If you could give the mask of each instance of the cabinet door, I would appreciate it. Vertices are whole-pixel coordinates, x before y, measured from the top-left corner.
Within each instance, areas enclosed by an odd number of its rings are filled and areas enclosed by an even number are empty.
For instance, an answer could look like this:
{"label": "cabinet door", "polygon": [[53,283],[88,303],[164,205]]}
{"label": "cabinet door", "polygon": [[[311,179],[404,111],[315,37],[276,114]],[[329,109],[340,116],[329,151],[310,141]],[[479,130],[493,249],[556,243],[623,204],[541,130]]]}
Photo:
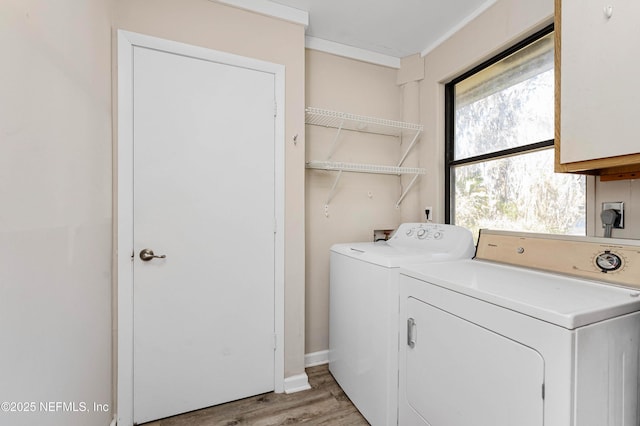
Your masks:
{"label": "cabinet door", "polygon": [[405,371],[401,371],[401,386],[405,386],[406,401],[401,401],[400,423],[436,426],[543,426],[543,395],[544,361],[540,354],[533,349],[416,299],[410,297],[407,301],[407,319],[413,323],[408,337],[413,347],[408,346],[408,342],[400,342],[405,345],[400,354],[406,356]]}
{"label": "cabinet door", "polygon": [[[560,51],[560,164],[623,156],[607,166],[619,166],[639,162],[640,157],[628,158],[630,154],[640,154],[640,142],[637,137],[640,132],[640,121],[637,117],[637,101],[640,90],[638,75],[640,59],[636,53],[640,48],[640,25],[636,22],[640,12],[640,2],[633,0],[609,0],[605,2],[593,0],[556,0],[556,29],[560,31],[560,42],[556,46]],[[604,168],[602,164],[592,168]]]}

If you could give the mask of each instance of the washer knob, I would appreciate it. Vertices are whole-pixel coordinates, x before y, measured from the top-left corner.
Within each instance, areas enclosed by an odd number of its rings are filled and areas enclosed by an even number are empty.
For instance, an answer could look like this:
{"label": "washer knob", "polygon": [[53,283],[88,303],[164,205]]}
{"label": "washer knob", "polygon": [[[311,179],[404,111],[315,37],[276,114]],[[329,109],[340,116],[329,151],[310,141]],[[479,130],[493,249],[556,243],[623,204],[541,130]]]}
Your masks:
{"label": "washer knob", "polygon": [[413,234],[414,230],[415,229],[411,228],[407,230],[406,233],[407,236],[411,236]]}
{"label": "washer knob", "polygon": [[433,235],[434,239],[441,239],[443,236],[444,235],[440,232],[435,232]]}
{"label": "washer knob", "polygon": [[423,239],[426,237],[427,231],[424,229],[419,229],[417,233],[418,238]]}

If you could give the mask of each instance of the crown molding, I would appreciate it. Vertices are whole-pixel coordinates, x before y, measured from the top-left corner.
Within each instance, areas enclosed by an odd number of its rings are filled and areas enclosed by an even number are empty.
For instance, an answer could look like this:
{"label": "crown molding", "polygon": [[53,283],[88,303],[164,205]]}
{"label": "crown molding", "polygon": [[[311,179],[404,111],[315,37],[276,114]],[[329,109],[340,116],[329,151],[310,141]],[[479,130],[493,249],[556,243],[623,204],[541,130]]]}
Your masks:
{"label": "crown molding", "polygon": [[388,67],[398,69],[400,68],[401,62],[400,58],[395,57],[367,50],[346,45],[326,40],[308,36],[305,36],[305,44],[306,48],[320,51],[332,54]]}
{"label": "crown molding", "polygon": [[470,15],[453,27],[441,37],[429,45],[421,51],[421,56],[424,57],[459,31],[484,12],[489,8],[495,4],[497,0],[487,0],[477,9]]}
{"label": "crown molding", "polygon": [[307,28],[309,24],[309,14],[305,11],[265,0],[209,0],[215,2],[229,5],[238,8],[250,11],[302,25]]}

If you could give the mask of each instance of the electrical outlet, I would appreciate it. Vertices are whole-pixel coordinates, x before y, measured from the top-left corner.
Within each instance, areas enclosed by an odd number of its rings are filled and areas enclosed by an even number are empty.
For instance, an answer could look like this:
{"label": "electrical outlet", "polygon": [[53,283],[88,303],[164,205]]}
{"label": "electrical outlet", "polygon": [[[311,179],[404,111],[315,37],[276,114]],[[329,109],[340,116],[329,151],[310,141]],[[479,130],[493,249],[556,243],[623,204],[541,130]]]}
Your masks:
{"label": "electrical outlet", "polygon": [[[624,229],[624,202],[602,202],[602,211],[610,209],[618,212],[619,216],[613,225],[613,229]],[[605,226],[603,223],[602,227],[604,228]]]}

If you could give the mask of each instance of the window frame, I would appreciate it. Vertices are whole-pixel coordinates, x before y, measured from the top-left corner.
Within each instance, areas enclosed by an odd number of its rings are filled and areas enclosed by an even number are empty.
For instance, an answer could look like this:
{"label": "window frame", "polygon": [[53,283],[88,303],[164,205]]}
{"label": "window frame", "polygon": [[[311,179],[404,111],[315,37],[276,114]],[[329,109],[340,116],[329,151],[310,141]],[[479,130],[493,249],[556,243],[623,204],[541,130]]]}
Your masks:
{"label": "window frame", "polygon": [[554,31],[554,24],[552,23],[489,59],[476,66],[445,84],[445,107],[444,111],[445,127],[445,161],[445,223],[452,224],[455,213],[455,206],[454,193],[452,193],[453,177],[452,169],[457,166],[499,159],[520,154],[538,151],[553,147],[556,139],[550,139],[516,147],[479,155],[458,160],[455,159],[455,85],[460,82],[496,63],[522,49]]}

